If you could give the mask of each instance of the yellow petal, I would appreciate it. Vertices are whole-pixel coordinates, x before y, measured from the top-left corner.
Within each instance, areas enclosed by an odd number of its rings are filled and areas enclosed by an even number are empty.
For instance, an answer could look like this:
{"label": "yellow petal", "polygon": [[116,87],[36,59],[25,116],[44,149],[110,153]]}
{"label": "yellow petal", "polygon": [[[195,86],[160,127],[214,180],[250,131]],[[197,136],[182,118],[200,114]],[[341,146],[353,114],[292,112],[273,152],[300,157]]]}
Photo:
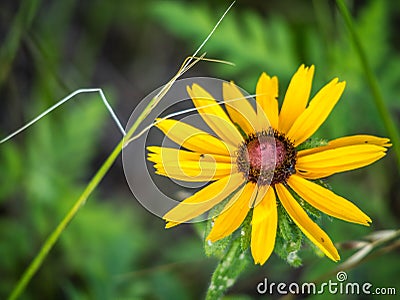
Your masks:
{"label": "yellow petal", "polygon": [[255,122],[255,126],[256,126],[258,132],[265,131],[267,131],[270,127],[274,128],[270,123],[270,121],[267,116],[263,109],[262,109],[258,103],[256,103],[257,108],[257,112],[256,116],[257,118],[257,122]]}
{"label": "yellow petal", "polygon": [[253,204],[253,207],[256,207],[265,197],[267,193],[270,188],[270,185],[257,185],[258,191],[257,189],[257,194],[255,200]]}
{"label": "yellow petal", "polygon": [[228,156],[233,155],[237,148],[228,145],[215,137],[199,129],[192,126],[176,120],[171,119],[159,120],[158,118],[156,126],[164,132],[164,134],[174,142],[183,147],[197,152],[204,153],[213,153]]}
{"label": "yellow petal", "polygon": [[170,178],[190,182],[205,182],[222,178],[234,173],[237,173],[237,168],[235,164],[226,163],[204,162],[200,162],[185,161],[181,162],[165,162],[153,165],[156,170],[156,174],[166,176]]}
{"label": "yellow petal", "polygon": [[209,185],[183,201],[164,215],[163,217],[167,222],[166,228],[174,226],[192,219],[207,211],[225,199],[243,184],[244,180],[242,173],[237,173],[230,176],[227,176]]}
{"label": "yellow petal", "polygon": [[302,178],[296,175],[292,175],[287,181],[289,185],[300,197],[319,210],[326,214],[346,221],[369,226],[371,219],[356,206],[349,201],[337,195],[331,191],[319,185]]}
{"label": "yellow petal", "polygon": [[233,163],[235,161],[234,157],[227,156],[214,154],[193,152],[175,148],[171,148],[156,146],[148,146],[147,149],[149,152],[148,156],[148,160],[156,163],[176,161],[196,161],[210,162]]}
{"label": "yellow petal", "polygon": [[238,130],[234,125],[220,105],[218,103],[210,94],[197,84],[193,84],[191,89],[187,87],[188,94],[189,94],[200,115],[210,128],[224,141],[234,146],[236,146],[243,142],[243,138]]}
{"label": "yellow petal", "polygon": [[166,223],[165,228],[168,229],[176,226],[180,224],[179,222],[174,222],[170,221]]}
{"label": "yellow petal", "polygon": [[238,125],[247,135],[254,134],[256,130],[260,130],[260,126],[257,124],[258,122],[255,110],[249,102],[234,83],[230,83],[224,82],[222,86],[223,97],[226,102],[225,107],[232,121]]}
{"label": "yellow petal", "polygon": [[333,149],[345,146],[368,144],[380,146],[385,147],[391,147],[390,139],[378,137],[370,135],[355,135],[353,136],[348,136],[335,139],[329,142],[327,145],[304,150],[298,152],[298,157],[307,155],[330,149]]}
{"label": "yellow petal", "polygon": [[206,239],[208,241],[214,242],[227,236],[234,232],[243,222],[247,215],[249,211],[255,195],[255,189],[256,185],[252,182],[248,182],[245,186],[243,190],[239,192],[229,201],[221,214],[217,218],[212,229]]}
{"label": "yellow petal", "polygon": [[276,200],[274,191],[272,187],[270,187],[260,203],[253,210],[251,239],[251,251],[255,264],[263,265],[270,256],[274,248],[277,228],[278,217]]}
{"label": "yellow petal", "polygon": [[326,177],[336,173],[352,170],[363,167],[372,163],[385,156],[387,148],[370,144],[357,145],[345,146],[305,155],[298,157],[296,164],[296,170],[304,177],[311,178],[315,178],[315,176],[323,176],[318,178]]}
{"label": "yellow petal", "polygon": [[292,125],[287,133],[288,138],[294,141],[295,146],[297,146],[309,138],[320,126],[326,119],[344,91],[345,86],[345,82],[338,82],[338,78],[334,79],[320,90],[311,101],[309,105],[301,114]]}
{"label": "yellow petal", "polygon": [[335,247],[329,237],[315,222],[311,220],[307,214],[302,208],[299,203],[295,200],[288,190],[281,184],[276,184],[275,188],[281,203],[291,218],[294,222],[301,230],[322,252],[335,262],[341,259]]}
{"label": "yellow petal", "polygon": [[296,171],[304,178],[313,180],[316,179],[320,179],[325,178],[333,174],[333,172],[322,171],[322,172],[307,171],[303,170],[298,170],[296,167]]}
{"label": "yellow petal", "polygon": [[[269,125],[278,130],[278,119],[279,121],[278,112],[278,103],[277,99],[278,95],[278,80],[276,76],[270,78],[266,73],[262,73],[257,83],[256,90],[257,114],[258,118],[262,120],[268,120],[268,122],[259,122],[263,129],[267,129]],[[266,117],[265,119],[264,114]]]}
{"label": "yellow petal", "polygon": [[287,90],[282,106],[279,117],[279,130],[284,133],[288,132],[292,125],[296,120],[304,111],[307,105],[308,100],[309,100],[312,83],[314,72],[314,66],[308,67],[301,65],[297,71],[292,78]]}

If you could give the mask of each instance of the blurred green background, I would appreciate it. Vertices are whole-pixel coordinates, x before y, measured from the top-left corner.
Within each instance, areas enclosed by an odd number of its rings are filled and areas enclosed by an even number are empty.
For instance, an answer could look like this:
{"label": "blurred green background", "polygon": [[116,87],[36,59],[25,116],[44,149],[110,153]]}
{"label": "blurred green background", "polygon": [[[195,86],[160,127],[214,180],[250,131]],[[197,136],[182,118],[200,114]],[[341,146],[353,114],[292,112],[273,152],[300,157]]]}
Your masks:
{"label": "blurred green background", "polygon": [[[168,81],[176,72],[183,60],[197,48],[230,3],[226,1],[54,1],[27,0],[23,1],[0,1],[0,137],[5,136],[72,91],[84,87],[101,87],[122,120],[126,121],[137,103],[150,92]],[[189,224],[165,231],[164,222],[141,207],[130,192],[119,160],[64,233],[23,295],[21,299],[198,299],[203,297],[217,260],[205,257],[201,238]],[[280,100],[291,77],[301,63],[317,65],[313,93],[334,76],[347,81],[346,91],[333,113],[315,136],[331,139],[348,134],[364,133],[387,136],[375,108],[358,58],[351,44],[348,33],[333,1],[242,1],[238,0],[205,48],[209,57],[233,61],[237,67],[201,62],[184,76],[210,76],[231,80],[252,93],[261,71],[280,77]],[[11,141],[0,145],[0,299],[7,296],[48,235],[57,225],[121,137],[96,94],[78,97]],[[386,158],[367,168],[334,176],[329,181],[335,191],[351,200],[372,217],[374,223],[368,228],[336,220],[324,223],[323,227],[335,242],[357,240],[374,231],[399,228],[400,204],[400,179],[392,150]],[[398,126],[400,117],[400,1],[347,1],[370,62],[377,77],[386,102]],[[250,299],[258,297],[255,286],[265,278],[274,282],[304,282],[317,279],[335,268],[335,263],[312,255],[305,245],[303,266],[295,269],[274,255],[263,267],[251,266],[227,294],[228,299]],[[400,294],[398,240],[389,252],[379,255],[348,271],[348,282],[369,282],[378,287],[395,287]],[[354,251],[342,249],[341,254],[343,261]],[[355,295],[347,295],[346,299],[365,299]],[[325,299],[338,295],[323,295]],[[267,296],[276,299],[278,294]],[[320,295],[309,298],[322,299]]]}

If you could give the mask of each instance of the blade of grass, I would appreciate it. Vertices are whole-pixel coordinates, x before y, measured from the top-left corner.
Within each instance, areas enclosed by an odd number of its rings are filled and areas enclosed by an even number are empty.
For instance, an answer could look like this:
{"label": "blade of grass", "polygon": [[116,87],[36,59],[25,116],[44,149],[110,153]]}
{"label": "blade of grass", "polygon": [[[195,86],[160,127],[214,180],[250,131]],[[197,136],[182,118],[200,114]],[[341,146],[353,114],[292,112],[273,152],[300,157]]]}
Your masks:
{"label": "blade of grass", "polygon": [[[44,243],[39,252],[25,271],[15,287],[12,291],[8,299],[10,300],[17,299],[24,290],[33,276],[37,271],[52,248],[59,238],[66,227],[77,213],[82,205],[83,206],[88,198],[95,189],[106,174],[121,152],[125,142],[125,138],[129,138],[133,134],[140,124],[146,117],[150,111],[159,100],[158,97],[154,97],[149,103],[138,118],[134,123],[126,135],[115,148],[93,177],[73,206],[50,235]],[[169,89],[177,78],[176,75],[165,87]],[[161,98],[166,92],[166,91],[159,96]],[[181,74],[181,69],[177,74]]]}
{"label": "blade of grass", "polygon": [[379,86],[377,79],[373,72],[359,37],[355,29],[353,21],[351,16],[343,0],[336,0],[339,11],[343,18],[345,22],[350,33],[351,39],[354,45],[365,73],[368,85],[372,94],[375,105],[387,131],[387,135],[388,134],[392,141],[394,150],[397,158],[397,163],[399,173],[400,171],[400,134],[396,127],[395,123],[390,114],[390,112],[384,100],[381,92]]}
{"label": "blade of grass", "polygon": [[[125,139],[129,139],[154,106],[154,103],[161,100],[157,98],[164,96],[167,91],[165,91],[152,99],[135,122],[134,123],[125,136],[118,144],[90,181],[80,196],[55,229],[46,240],[38,253],[22,275],[20,279],[14,287],[8,298],[10,300],[17,299],[25,289],[33,276],[38,270],[54,245],[58,240],[64,230],[87,200],[88,198],[95,189],[111,167],[119,155],[125,143]],[[163,88],[169,89],[177,78],[175,75],[168,84]],[[181,69],[177,74],[181,75]]]}
{"label": "blade of grass", "polygon": [[144,119],[147,117],[150,112],[170,89],[175,81],[197,62],[201,60],[204,55],[196,58],[197,54],[202,48],[214,32],[235,2],[231,4],[216,24],[210,33],[189,59],[185,61],[174,77],[166,84],[154,98],[150,101],[121,141],[117,145],[100,168],[95,174],[78,199],[77,199],[72,207],[44,243],[39,252],[24,272],[7,299],[12,300],[17,299],[25,289],[27,285],[43,263],[48,254],[58,240],[64,230],[87,200],[90,195],[94,191],[113,164],[121,152],[126,142],[130,139]]}
{"label": "blade of grass", "polygon": [[25,271],[15,287],[12,291],[8,299],[17,299],[21,294],[33,276],[38,270],[52,248],[59,238],[61,234],[69,223],[77,213],[81,206],[83,206],[87,199],[97,186],[115,161],[122,149],[123,139],[116,147],[104,163],[91,180],[81,195],[56,228],[47,239],[34,259]]}

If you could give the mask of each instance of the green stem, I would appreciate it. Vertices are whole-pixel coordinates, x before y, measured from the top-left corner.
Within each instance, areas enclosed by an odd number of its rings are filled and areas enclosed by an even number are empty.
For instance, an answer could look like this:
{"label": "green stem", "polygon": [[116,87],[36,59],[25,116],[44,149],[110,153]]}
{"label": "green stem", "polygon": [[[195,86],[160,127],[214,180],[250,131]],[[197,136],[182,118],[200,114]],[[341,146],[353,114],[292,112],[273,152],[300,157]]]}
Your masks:
{"label": "green stem", "polygon": [[219,263],[217,267],[212,276],[210,285],[207,291],[206,300],[212,300],[219,299],[223,296],[227,289],[233,285],[239,276],[241,272],[245,269],[249,262],[241,248],[241,244],[240,243],[241,239],[237,238],[232,242],[227,251],[225,255]]}
{"label": "green stem", "polygon": [[337,5],[342,16],[345,21],[349,31],[350,31],[351,38],[359,57],[366,76],[367,81],[372,94],[374,102],[379,114],[383,121],[388,134],[393,142],[393,147],[397,157],[398,170],[400,170],[400,135],[392,118],[389,110],[385,103],[376,78],[369,63],[365,52],[361,42],[353,24],[352,18],[346,6],[342,0],[336,0]]}

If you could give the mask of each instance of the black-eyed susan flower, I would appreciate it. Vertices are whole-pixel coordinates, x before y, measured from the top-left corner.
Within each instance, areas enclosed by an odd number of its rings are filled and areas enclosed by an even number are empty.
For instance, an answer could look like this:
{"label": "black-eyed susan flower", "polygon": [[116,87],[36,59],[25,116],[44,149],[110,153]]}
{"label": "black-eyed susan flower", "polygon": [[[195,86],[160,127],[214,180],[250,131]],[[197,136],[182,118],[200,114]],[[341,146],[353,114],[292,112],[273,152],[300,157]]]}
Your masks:
{"label": "black-eyed susan flower", "polygon": [[366,135],[347,136],[333,140],[322,146],[301,150],[301,145],[311,137],[326,119],[342,95],[346,83],[334,79],[317,92],[308,105],[314,72],[314,66],[306,67],[302,65],[294,75],[287,90],[281,109],[278,108],[278,79],[262,73],[256,87],[256,109],[251,105],[233,83],[223,83],[224,110],[209,93],[197,84],[187,88],[189,94],[200,115],[216,135],[210,134],[180,121],[171,119],[159,120],[156,125],[166,136],[179,145],[182,149],[148,146],[149,154],[148,159],[153,162],[157,174],[184,181],[211,181],[211,183],[179,204],[164,215],[168,228],[190,220],[202,214],[228,198],[224,211],[216,217],[213,227],[206,239],[214,242],[232,234],[240,226],[252,209],[251,234],[251,252],[255,263],[264,264],[274,250],[278,220],[278,206],[282,206],[288,215],[310,241],[316,245],[326,256],[335,261],[341,259],[329,236],[312,220],[297,199],[301,199],[325,214],[347,221],[369,226],[371,219],[354,204],[315,182],[316,179],[324,178],[336,173],[356,169],[370,164],[385,156],[390,139]]}

